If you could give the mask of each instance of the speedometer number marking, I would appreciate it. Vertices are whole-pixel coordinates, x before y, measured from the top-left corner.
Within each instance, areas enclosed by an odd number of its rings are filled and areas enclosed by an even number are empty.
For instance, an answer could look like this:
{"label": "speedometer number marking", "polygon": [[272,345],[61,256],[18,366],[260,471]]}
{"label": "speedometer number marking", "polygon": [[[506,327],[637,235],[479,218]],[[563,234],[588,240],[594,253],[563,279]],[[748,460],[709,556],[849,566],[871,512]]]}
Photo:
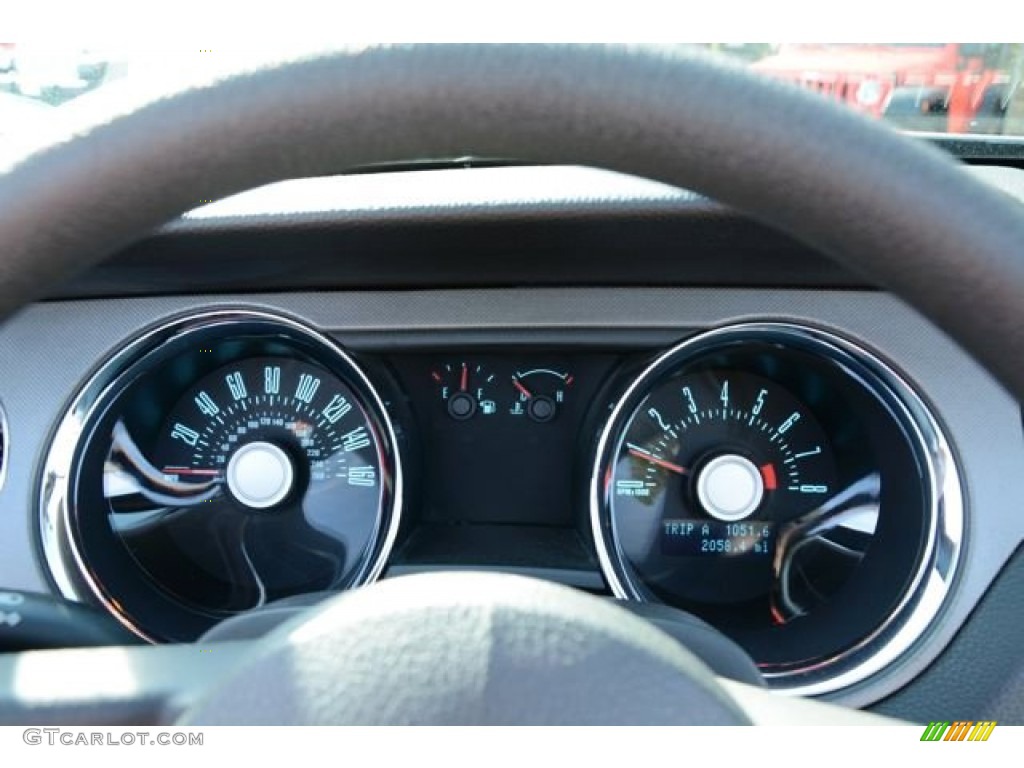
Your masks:
{"label": "speedometer number marking", "polygon": [[300,401],[309,404],[315,395],[321,383],[320,378],[304,373],[300,375],[298,384],[295,393],[295,398]]}
{"label": "speedometer number marking", "polygon": [[363,487],[375,487],[377,475],[376,470],[373,466],[363,466],[359,467],[352,467],[348,470],[347,479],[349,485]]}
{"label": "speedometer number marking", "polygon": [[226,375],[225,380],[231,394],[235,401],[241,400],[247,396],[247,391],[244,380],[240,372],[236,371]]}
{"label": "speedometer number marking", "polygon": [[322,411],[323,416],[329,423],[334,424],[352,410],[352,405],[348,402],[346,398],[340,395],[334,395],[328,405]]}
{"label": "speedometer number marking", "polygon": [[280,389],[281,369],[279,366],[264,366],[264,392],[268,395],[274,395],[279,394]]}
{"label": "speedometer number marking", "polygon": [[201,413],[207,416],[212,417],[216,416],[220,410],[210,395],[205,391],[201,391],[194,399],[195,404]]}
{"label": "speedometer number marking", "polygon": [[180,423],[176,423],[173,428],[171,434],[171,438],[179,440],[195,448],[199,439],[199,433],[196,431]]}
{"label": "speedometer number marking", "polygon": [[343,435],[342,440],[342,447],[347,452],[353,452],[368,447],[371,441],[365,427],[361,426]]}

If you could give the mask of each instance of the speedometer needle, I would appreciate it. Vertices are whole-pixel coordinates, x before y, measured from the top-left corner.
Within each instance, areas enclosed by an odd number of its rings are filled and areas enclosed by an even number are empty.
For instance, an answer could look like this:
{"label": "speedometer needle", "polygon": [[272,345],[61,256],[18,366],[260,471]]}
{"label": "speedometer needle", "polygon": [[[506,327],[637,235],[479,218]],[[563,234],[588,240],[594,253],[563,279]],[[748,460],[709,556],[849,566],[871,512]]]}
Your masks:
{"label": "speedometer needle", "polygon": [[162,471],[166,474],[183,475],[206,476],[216,477],[220,475],[222,471],[215,469],[203,469],[183,467],[164,467]]}
{"label": "speedometer needle", "polygon": [[683,475],[689,474],[686,468],[655,456],[649,452],[635,445],[627,444],[629,454],[647,461],[658,466],[678,474]]}

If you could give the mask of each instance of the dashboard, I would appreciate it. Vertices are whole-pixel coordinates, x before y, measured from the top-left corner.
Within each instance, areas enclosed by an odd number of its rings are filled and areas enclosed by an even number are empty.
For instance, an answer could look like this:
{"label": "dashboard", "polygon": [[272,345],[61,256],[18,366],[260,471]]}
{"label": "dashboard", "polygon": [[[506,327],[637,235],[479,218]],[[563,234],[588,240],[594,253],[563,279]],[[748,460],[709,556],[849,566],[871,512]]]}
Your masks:
{"label": "dashboard", "polygon": [[[193,642],[224,619],[288,598],[350,589],[380,578],[432,570],[498,570],[536,576],[616,599],[686,610],[740,643],[779,693],[817,695],[915,718],[913,690],[951,647],[1024,538],[1013,487],[1024,457],[1019,405],[952,341],[897,299],[823,263],[812,253],[688,193],[596,171],[514,168],[413,173],[310,182],[286,210],[260,190],[197,212],[0,326],[4,424],[0,584],[97,604],[146,642]],[[501,261],[520,253],[494,285],[462,285],[445,272],[477,259]],[[535,237],[563,244],[549,265],[528,250]],[[565,283],[562,273],[590,264],[596,285]],[[459,174],[441,204],[429,173]],[[517,204],[518,185],[547,189],[510,212],[495,197]],[[1016,189],[1024,172],[999,168],[991,176]],[[357,246],[375,259],[346,261],[337,255]],[[287,244],[287,252],[252,251],[255,241]],[[679,274],[660,274],[691,243]],[[199,253],[210,270],[188,273]]]}

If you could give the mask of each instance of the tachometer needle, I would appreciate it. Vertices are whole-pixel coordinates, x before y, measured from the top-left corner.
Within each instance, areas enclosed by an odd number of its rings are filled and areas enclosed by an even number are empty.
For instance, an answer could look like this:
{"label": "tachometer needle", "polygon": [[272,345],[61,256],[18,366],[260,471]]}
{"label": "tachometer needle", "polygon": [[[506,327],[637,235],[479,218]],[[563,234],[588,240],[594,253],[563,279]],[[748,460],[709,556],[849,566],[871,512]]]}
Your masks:
{"label": "tachometer needle", "polygon": [[628,452],[634,456],[645,460],[660,467],[681,475],[688,475],[688,469],[679,465],[660,458],[641,448],[632,444],[627,444]]}

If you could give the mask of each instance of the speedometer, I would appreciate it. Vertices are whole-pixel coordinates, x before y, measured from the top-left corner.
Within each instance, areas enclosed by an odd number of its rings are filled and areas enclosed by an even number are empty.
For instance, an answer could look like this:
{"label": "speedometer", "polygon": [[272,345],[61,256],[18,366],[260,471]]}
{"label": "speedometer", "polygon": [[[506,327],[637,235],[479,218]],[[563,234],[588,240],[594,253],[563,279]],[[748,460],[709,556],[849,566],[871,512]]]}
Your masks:
{"label": "speedometer", "polygon": [[743,645],[772,685],[782,689],[816,694],[843,687],[885,666],[913,643],[940,606],[957,564],[963,524],[961,491],[949,445],[923,402],[901,378],[874,356],[844,340],[815,329],[779,324],[745,324],[700,334],[658,357],[625,389],[601,435],[590,491],[593,529],[604,574],[617,597],[669,604],[700,616]]}
{"label": "speedometer", "polygon": [[[401,498],[401,474],[393,429],[381,399],[353,359],[326,337],[287,318],[246,311],[225,311],[177,320],[146,335],[114,357],[86,387],[62,425],[49,460],[42,519],[43,541],[51,571],[66,597],[98,601],[137,634],[155,640],[190,640],[226,617],[286,597],[348,588],[371,581],[380,573],[397,530]],[[74,443],[71,456],[59,448]]]}
{"label": "speedometer", "polygon": [[304,486],[316,495],[343,494],[333,501],[341,505],[358,505],[361,500],[344,498],[365,488],[375,504],[380,470],[373,430],[351,389],[338,377],[320,366],[285,358],[253,358],[217,369],[188,390],[166,419],[153,454],[165,475],[198,485],[197,491],[219,484],[224,502],[241,511],[284,508],[296,502]]}

